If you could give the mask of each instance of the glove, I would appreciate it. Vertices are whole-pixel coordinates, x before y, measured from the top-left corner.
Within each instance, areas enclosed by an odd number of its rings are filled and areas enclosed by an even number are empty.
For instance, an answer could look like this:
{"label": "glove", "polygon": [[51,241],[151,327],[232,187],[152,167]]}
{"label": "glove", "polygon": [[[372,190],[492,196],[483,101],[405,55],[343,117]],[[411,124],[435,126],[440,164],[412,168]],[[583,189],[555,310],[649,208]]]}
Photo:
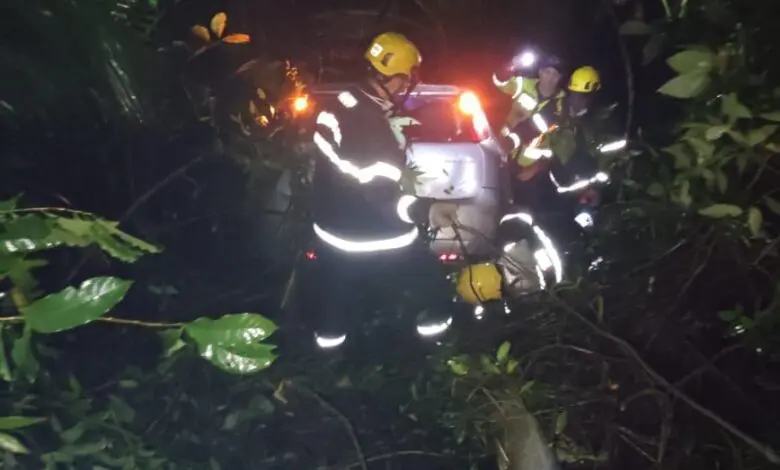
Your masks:
{"label": "glove", "polygon": [[437,202],[431,205],[429,213],[429,220],[432,228],[437,229],[450,226],[458,223],[457,212],[458,207],[455,203]]}

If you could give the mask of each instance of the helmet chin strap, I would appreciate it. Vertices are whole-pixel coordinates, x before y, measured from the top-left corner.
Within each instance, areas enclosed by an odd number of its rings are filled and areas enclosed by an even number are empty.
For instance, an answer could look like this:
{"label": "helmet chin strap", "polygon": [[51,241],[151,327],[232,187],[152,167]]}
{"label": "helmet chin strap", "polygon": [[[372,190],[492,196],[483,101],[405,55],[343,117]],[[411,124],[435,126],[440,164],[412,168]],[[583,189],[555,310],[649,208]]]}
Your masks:
{"label": "helmet chin strap", "polygon": [[419,82],[419,81],[413,74],[410,84],[398,100],[395,99],[397,95],[393,94],[386,86],[393,77],[388,77],[378,73],[374,73],[373,77],[375,81],[386,95],[388,100],[391,104],[391,108],[389,109],[390,117],[396,116],[403,106],[410,94]]}

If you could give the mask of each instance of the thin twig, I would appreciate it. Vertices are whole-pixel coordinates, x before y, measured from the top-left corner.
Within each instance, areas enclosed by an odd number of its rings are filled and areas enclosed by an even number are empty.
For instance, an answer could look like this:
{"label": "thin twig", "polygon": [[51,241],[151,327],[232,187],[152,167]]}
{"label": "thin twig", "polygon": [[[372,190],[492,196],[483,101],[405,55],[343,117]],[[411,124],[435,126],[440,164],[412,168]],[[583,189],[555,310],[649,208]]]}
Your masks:
{"label": "thin twig", "polygon": [[[96,322],[136,326],[150,328],[158,328],[162,329],[167,328],[178,328],[184,326],[184,323],[149,322],[147,321],[134,320],[111,317],[101,317],[94,320]],[[22,316],[11,316],[9,317],[0,317],[0,323],[17,323],[24,322],[25,318]]]}
{"label": "thin twig", "polygon": [[703,406],[673,385],[642,359],[637,350],[625,340],[602,329],[559,298],[553,297],[557,304],[567,312],[584,323],[599,335],[615,343],[630,357],[661,387],[706,417],[710,419],[743,441],[762,455],[771,463],[780,464],[780,456],[770,447],[760,442],[743,432],[714,412]]}
{"label": "thin twig", "polygon": [[[118,220],[120,223],[125,221],[138,207],[149,199],[157,192],[176,178],[182,175],[196,163],[201,161],[203,157],[200,156],[193,159],[177,169],[151,187],[138,198],[128,207]],[[78,263],[74,267],[65,279],[64,283],[68,285],[91,257],[93,252],[86,251],[82,256]]]}
{"label": "thin twig", "polygon": [[287,381],[287,385],[292,386],[301,392],[313,398],[320,403],[321,406],[333,414],[342,422],[348,433],[359,459],[358,463],[354,466],[360,466],[364,470],[368,470],[367,461],[364,455],[362,448],[352,425],[345,415],[328,402],[317,393],[297,383],[291,381]]}

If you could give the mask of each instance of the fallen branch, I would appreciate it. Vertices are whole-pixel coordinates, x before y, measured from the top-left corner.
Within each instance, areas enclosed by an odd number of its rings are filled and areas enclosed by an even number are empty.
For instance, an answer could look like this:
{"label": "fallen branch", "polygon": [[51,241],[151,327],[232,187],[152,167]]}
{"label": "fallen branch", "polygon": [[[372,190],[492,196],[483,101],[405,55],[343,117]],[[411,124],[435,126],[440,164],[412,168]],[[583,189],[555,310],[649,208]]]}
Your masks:
{"label": "fallen branch", "polygon": [[760,453],[771,463],[780,464],[780,455],[770,447],[760,442],[743,432],[714,412],[703,406],[673,385],[645,362],[635,348],[623,339],[604,330],[574,309],[561,299],[553,295],[553,299],[557,305],[576,318],[583,322],[599,335],[615,343],[645,371],[659,386],[697,411],[722,427]]}

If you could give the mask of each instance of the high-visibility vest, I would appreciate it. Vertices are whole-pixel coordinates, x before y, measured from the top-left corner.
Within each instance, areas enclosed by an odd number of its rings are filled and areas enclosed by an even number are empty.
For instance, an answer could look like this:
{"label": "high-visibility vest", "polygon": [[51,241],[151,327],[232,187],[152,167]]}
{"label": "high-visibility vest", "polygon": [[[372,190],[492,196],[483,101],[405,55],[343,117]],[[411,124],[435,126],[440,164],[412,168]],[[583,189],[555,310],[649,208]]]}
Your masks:
{"label": "high-visibility vest", "polygon": [[563,109],[563,100],[565,96],[565,92],[561,90],[553,97],[545,99],[540,99],[538,88],[538,79],[516,76],[512,77],[505,81],[500,81],[495,74],[492,79],[496,87],[504,93],[511,96],[513,101],[512,109],[506,119],[506,127],[511,128],[524,121],[530,118],[536,113],[540,112],[553,102],[555,109],[555,114],[560,114]]}

